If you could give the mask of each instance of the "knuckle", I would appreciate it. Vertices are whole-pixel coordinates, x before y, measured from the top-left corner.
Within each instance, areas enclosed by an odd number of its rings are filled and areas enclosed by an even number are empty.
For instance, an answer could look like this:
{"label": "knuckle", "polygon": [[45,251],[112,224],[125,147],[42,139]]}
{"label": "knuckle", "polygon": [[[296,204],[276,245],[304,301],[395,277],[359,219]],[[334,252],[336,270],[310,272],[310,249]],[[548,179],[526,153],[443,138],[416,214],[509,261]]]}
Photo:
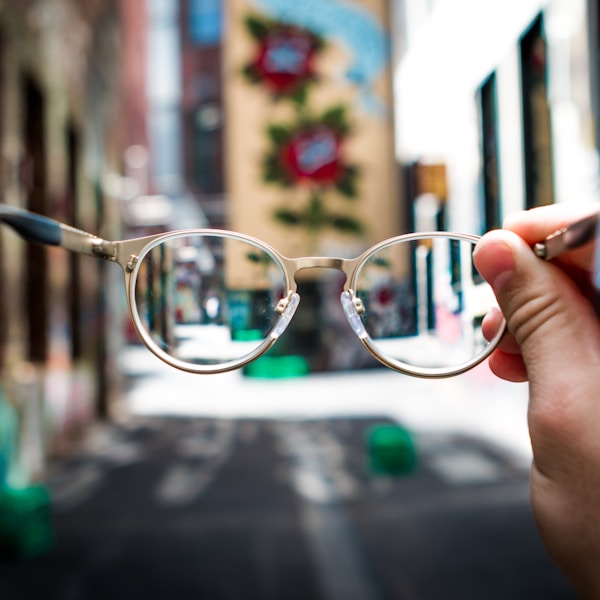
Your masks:
{"label": "knuckle", "polygon": [[517,342],[522,348],[527,346],[528,342],[533,338],[539,336],[543,336],[551,332],[549,331],[557,326],[557,320],[563,318],[564,314],[561,299],[555,295],[540,295],[531,297],[517,305],[508,320],[508,325],[510,330]]}

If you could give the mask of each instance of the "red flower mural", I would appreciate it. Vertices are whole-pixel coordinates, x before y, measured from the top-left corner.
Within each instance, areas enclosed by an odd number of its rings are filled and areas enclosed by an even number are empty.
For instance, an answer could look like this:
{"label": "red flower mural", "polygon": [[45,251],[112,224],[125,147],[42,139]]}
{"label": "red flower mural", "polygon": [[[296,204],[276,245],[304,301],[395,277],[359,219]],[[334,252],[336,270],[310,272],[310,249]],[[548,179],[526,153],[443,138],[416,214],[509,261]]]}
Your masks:
{"label": "red flower mural", "polygon": [[344,107],[336,107],[313,119],[304,116],[291,126],[271,125],[268,129],[271,147],[263,162],[263,174],[265,181],[288,187],[301,185],[309,188],[311,195],[307,206],[303,209],[295,209],[287,206],[276,210],[274,215],[277,220],[289,226],[303,226],[312,231],[317,231],[326,226],[345,233],[362,234],[363,228],[359,221],[350,216],[328,211],[323,199],[325,192],[334,190],[346,198],[352,199],[356,197],[356,181],[358,174],[357,167],[346,162],[343,155],[344,143],[350,131]]}
{"label": "red flower mural", "polygon": [[336,106],[318,115],[308,115],[307,104],[309,86],[318,80],[315,64],[318,54],[325,46],[322,38],[310,31],[295,25],[249,15],[245,21],[246,28],[256,43],[256,51],[250,62],[245,65],[242,72],[250,83],[259,85],[271,92],[274,101],[291,100],[295,108],[295,119],[289,124],[270,124],[267,129],[270,145],[263,159],[263,181],[287,188],[299,186],[309,189],[308,202],[303,206],[293,207],[286,204],[273,212],[274,219],[286,225],[304,227],[314,234],[326,227],[345,233],[359,235],[363,233],[363,225],[352,216],[332,211],[325,200],[327,194],[335,192],[350,200],[357,196],[358,169],[344,158],[344,144],[350,132],[346,106]]}
{"label": "red flower mural", "polygon": [[290,178],[298,181],[307,180],[320,184],[333,185],[343,175],[343,167],[340,162],[340,140],[331,128],[321,125],[316,125],[312,128],[302,130],[292,136],[287,143],[282,145],[280,159],[282,166],[287,172]]}
{"label": "red flower mural", "polygon": [[251,16],[246,19],[246,27],[257,43],[257,51],[253,60],[245,66],[244,73],[251,82],[264,84],[275,96],[290,96],[301,102],[305,99],[307,85],[317,79],[313,64],[316,53],[323,47],[322,39],[308,31],[292,25],[264,20]]}
{"label": "red flower mural", "polygon": [[344,142],[350,131],[344,107],[336,107],[315,118],[304,117],[290,126],[272,125],[267,129],[271,142],[271,149],[264,159],[264,177],[266,181],[279,183],[285,186],[304,184],[317,188],[333,188],[343,195],[350,198],[356,195],[356,178],[358,171],[356,167],[345,162],[342,154]]}

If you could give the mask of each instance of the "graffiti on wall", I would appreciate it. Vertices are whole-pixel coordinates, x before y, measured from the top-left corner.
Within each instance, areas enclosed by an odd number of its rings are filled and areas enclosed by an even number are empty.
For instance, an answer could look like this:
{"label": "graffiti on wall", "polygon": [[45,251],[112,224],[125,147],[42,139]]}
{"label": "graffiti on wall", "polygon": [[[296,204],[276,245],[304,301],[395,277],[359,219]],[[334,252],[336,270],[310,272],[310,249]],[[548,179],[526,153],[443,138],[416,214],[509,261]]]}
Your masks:
{"label": "graffiti on wall", "polygon": [[[359,101],[363,109],[384,106],[375,100],[370,86],[387,62],[385,35],[366,10],[341,2],[319,2],[319,10],[310,10],[310,3],[276,2],[271,1],[257,3],[270,14],[251,12],[244,16],[244,29],[253,42],[253,53],[240,70],[248,84],[262,88],[271,103],[287,103],[291,110],[286,120],[271,120],[264,128],[266,150],[261,159],[261,173],[263,182],[268,185],[303,190],[302,202],[285,199],[270,213],[275,221],[288,227],[301,228],[314,237],[326,228],[343,234],[359,236],[365,232],[365,225],[353,212],[348,203],[344,208],[328,200],[333,196],[354,204],[358,201],[362,175],[360,165],[349,157],[346,148],[354,133],[352,118]],[[346,101],[316,108],[312,100],[319,85],[326,84],[331,75],[320,70],[320,58],[330,45],[343,43],[352,49],[354,56],[343,77],[354,86],[356,93]]]}

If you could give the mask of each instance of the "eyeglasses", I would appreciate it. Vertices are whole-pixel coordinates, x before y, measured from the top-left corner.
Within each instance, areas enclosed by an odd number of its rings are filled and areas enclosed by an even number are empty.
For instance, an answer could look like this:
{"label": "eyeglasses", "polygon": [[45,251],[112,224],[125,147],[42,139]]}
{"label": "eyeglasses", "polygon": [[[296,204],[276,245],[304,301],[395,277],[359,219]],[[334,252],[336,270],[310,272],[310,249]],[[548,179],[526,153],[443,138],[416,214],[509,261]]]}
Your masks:
{"label": "eyeglasses", "polygon": [[443,377],[459,374],[482,362],[493,350],[504,332],[500,331],[488,342],[481,333],[481,320],[495,303],[493,291],[473,267],[472,252],[479,238],[474,235],[438,232],[401,235],[376,244],[356,258],[315,257],[287,258],[265,243],[247,235],[215,229],[184,230],[121,241],[108,241],[51,219],[14,207],[0,205],[0,219],[25,239],[116,262],[123,268],[128,307],[138,336],[155,355],[173,367],[195,373],[218,373],[239,368],[263,355],[279,339],[291,321],[300,301],[295,276],[304,269],[335,269],[347,276],[339,299],[352,329],[373,357],[394,370],[420,377]]}
{"label": "eyeglasses", "polygon": [[[355,258],[314,257],[288,258],[261,241],[247,235],[214,229],[183,230],[122,241],[108,241],[55,220],[14,207],[0,204],[0,219],[27,240],[54,246],[118,263],[124,271],[127,302],[133,323],[141,339],[154,354],[173,367],[194,373],[217,373],[237,369],[263,355],[279,339],[291,321],[300,301],[295,276],[304,269],[337,269],[347,277],[339,298],[350,326],[368,351],[381,363],[401,373],[422,377],[448,377],[470,370],[491,354],[504,334],[504,324],[491,340],[485,340],[480,329],[483,317],[496,304],[492,288],[480,277],[471,260],[478,235],[442,232],[415,233],[397,236],[376,244]],[[600,212],[559,230],[535,246],[535,253],[546,260],[593,240],[600,221]]]}
{"label": "eyeglasses", "polygon": [[[266,353],[286,330],[300,302],[295,275],[304,269],[336,269],[347,277],[340,295],[341,304],[351,328],[372,356],[391,369],[413,376],[435,378],[454,376],[473,368],[491,354],[504,334],[505,323],[490,341],[485,339],[480,326],[484,316],[496,303],[493,291],[473,266],[472,255],[479,236],[446,232],[415,233],[397,236],[376,244],[355,258],[315,257],[287,258],[264,242],[244,234],[214,229],[195,229],[170,232],[121,241],[109,241],[38,214],[0,204],[0,219],[25,239],[118,263],[124,272],[126,294],[130,315],[139,337],[156,356],[175,368],[194,373],[218,373],[240,368]],[[556,241],[546,239],[546,246],[553,257]]]}
{"label": "eyeglasses", "polygon": [[[480,328],[484,315],[497,304],[492,290],[475,269],[471,255],[480,236],[446,232],[415,233],[397,236],[376,244],[355,258],[314,257],[288,258],[258,239],[243,234],[214,229],[194,229],[165,233],[121,241],[109,241],[54,220],[22,209],[0,204],[0,219],[25,239],[116,262],[124,270],[127,301],[133,323],[142,341],[156,356],[175,368],[194,373],[218,373],[239,368],[264,355],[286,330],[300,302],[295,276],[304,269],[337,269],[347,276],[339,299],[351,328],[369,352],[384,365],[405,374],[432,378],[447,377],[465,372],[485,360],[497,346],[505,331],[505,322],[490,341],[485,339]],[[557,231],[533,247],[538,257],[548,260],[598,238],[600,212]],[[600,289],[599,272],[595,276]]]}
{"label": "eyeglasses", "polygon": [[[376,244],[355,258],[314,257],[288,258],[261,241],[247,235],[214,229],[191,229],[120,241],[108,241],[55,220],[15,207],[0,205],[0,219],[25,239],[116,262],[123,268],[128,308],[139,337],[154,354],[173,367],[194,373],[217,373],[237,369],[262,356],[286,330],[300,302],[295,275],[305,269],[337,269],[347,277],[339,299],[350,326],[368,351],[385,366],[408,375],[433,378],[453,376],[473,368],[491,354],[504,334],[505,323],[491,340],[485,340],[480,329],[483,317],[496,304],[492,288],[480,277],[471,259],[478,236],[458,233],[434,232],[400,235]],[[600,212],[554,232],[533,248],[538,257],[548,260],[597,238],[600,221]]]}

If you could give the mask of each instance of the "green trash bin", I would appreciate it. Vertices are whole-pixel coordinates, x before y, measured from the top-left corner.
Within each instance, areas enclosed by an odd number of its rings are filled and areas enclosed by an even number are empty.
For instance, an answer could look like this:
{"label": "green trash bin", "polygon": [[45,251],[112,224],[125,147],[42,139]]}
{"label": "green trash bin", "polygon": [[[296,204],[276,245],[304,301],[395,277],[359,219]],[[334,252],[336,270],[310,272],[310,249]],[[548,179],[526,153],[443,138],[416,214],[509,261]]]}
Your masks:
{"label": "green trash bin", "polygon": [[370,470],[377,475],[408,475],[416,469],[417,463],[417,451],[413,436],[407,429],[395,424],[380,424],[370,428],[367,434],[368,457]]}
{"label": "green trash bin", "polygon": [[309,374],[309,366],[307,360],[300,356],[294,355],[277,356],[266,354],[246,365],[243,370],[243,374],[248,377],[264,379],[277,379],[301,377]]}
{"label": "green trash bin", "polygon": [[53,541],[53,533],[51,513],[51,501],[49,491],[43,485],[34,485],[29,487],[17,488],[6,486],[0,488],[0,556],[11,558],[29,558],[40,554],[51,548]]}

